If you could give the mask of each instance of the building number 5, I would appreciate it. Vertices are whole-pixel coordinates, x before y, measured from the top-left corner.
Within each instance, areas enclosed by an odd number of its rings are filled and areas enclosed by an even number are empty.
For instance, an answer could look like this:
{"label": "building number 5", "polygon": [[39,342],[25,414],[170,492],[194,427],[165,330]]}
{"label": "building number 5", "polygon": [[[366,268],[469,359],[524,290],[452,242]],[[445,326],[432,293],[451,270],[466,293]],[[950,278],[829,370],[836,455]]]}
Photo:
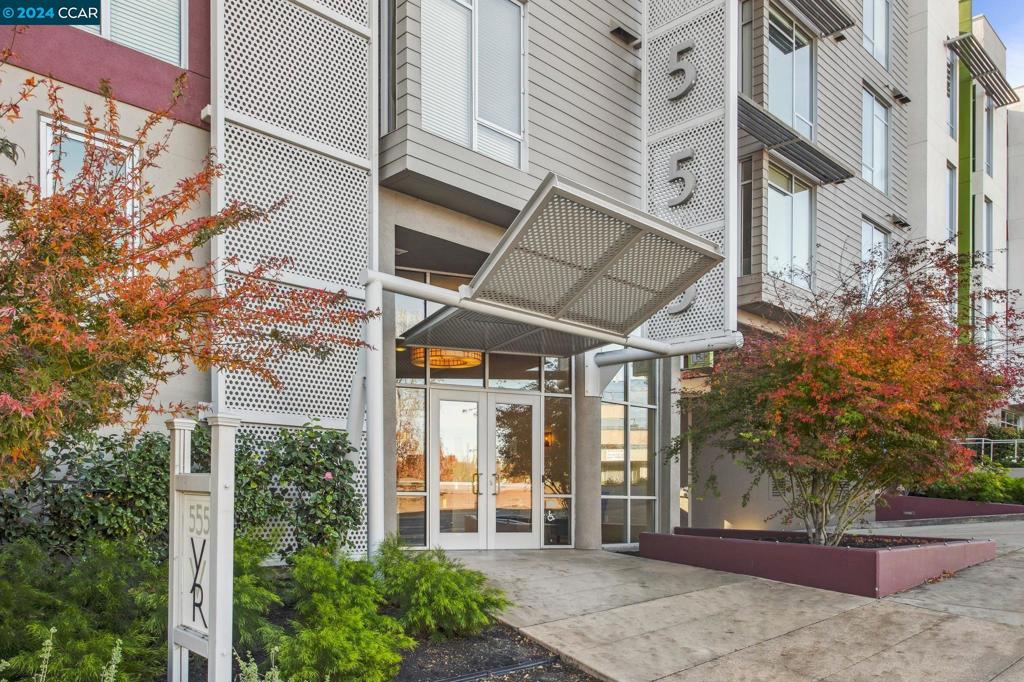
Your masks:
{"label": "building number 5", "polygon": [[[669,101],[678,101],[689,93],[695,85],[697,75],[696,66],[685,56],[694,49],[695,43],[691,40],[686,40],[675,45],[670,52],[669,67],[668,73],[669,77],[681,75],[682,80],[675,89],[670,92],[668,96]],[[686,204],[691,198],[695,190],[696,178],[693,172],[681,166],[693,160],[694,154],[692,148],[684,148],[669,157],[668,182],[678,182],[681,186],[678,194],[668,202],[668,207],[672,208]]]}

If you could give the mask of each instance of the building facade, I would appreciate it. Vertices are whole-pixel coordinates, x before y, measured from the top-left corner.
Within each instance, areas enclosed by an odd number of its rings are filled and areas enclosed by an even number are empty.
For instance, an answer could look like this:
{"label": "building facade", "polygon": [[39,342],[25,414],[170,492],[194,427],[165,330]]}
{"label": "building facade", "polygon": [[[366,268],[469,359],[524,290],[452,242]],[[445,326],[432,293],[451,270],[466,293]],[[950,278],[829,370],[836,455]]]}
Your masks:
{"label": "building facade", "polygon": [[[700,467],[714,452],[666,460],[662,451],[696,416],[675,405],[682,369],[696,382],[712,353],[738,341],[737,330],[778,328],[781,290],[830,287],[873,247],[931,232],[937,202],[917,199],[944,195],[942,163],[961,159],[956,140],[932,140],[931,123],[948,138],[933,58],[946,59],[944,41],[963,32],[939,21],[960,21],[957,4],[902,0],[384,0],[217,0],[162,3],[154,15],[132,14],[120,0],[105,0],[101,28],[32,27],[18,39],[3,93],[27,73],[49,74],[62,83],[71,115],[99,102],[99,80],[108,78],[130,124],[164,103],[179,71],[190,74],[162,183],[195,170],[210,147],[225,165],[206,211],[236,199],[265,206],[286,195],[289,201],[266,222],[217,237],[203,258],[238,260],[237,271],[266,256],[293,259],[277,286],[345,290],[354,305],[382,311],[366,331],[372,352],[343,349],[326,360],[296,359],[278,369],[286,385],[280,392],[244,374],[190,372],[165,389],[162,397],[199,402],[243,418],[244,429],[265,434],[317,418],[325,426],[367,435],[357,457],[368,520],[353,542],[358,553],[393,531],[409,545],[460,548],[594,547],[636,542],[640,533],[684,525],[760,527],[778,507],[769,486],[754,487],[749,506],[739,504],[750,478],[725,463],[717,496],[702,490]],[[995,255],[1006,214],[1006,161],[981,159],[971,176],[987,200],[974,220]],[[8,133],[27,153],[7,174],[43,173],[49,149],[43,112],[23,116]],[[1004,112],[979,94],[971,106],[994,132],[985,143],[1005,147]],[[992,28],[981,18],[970,28],[985,50],[1001,58]]]}

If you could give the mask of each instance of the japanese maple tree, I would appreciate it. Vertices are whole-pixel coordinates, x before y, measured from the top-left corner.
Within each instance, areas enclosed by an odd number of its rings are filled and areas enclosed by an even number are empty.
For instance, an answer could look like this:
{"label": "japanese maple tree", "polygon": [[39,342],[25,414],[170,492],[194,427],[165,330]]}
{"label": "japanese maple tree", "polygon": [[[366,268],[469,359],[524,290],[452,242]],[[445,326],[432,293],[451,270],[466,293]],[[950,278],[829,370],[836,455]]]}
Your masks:
{"label": "japanese maple tree", "polygon": [[344,346],[360,346],[358,328],[369,315],[342,293],[282,286],[273,279],[290,262],[278,257],[244,265],[231,259],[200,262],[200,251],[215,235],[266,219],[275,207],[255,207],[232,201],[211,216],[196,210],[222,170],[211,155],[193,175],[179,179],[171,191],[157,192],[152,181],[175,127],[166,110],[150,114],[139,128],[123,136],[118,108],[110,92],[104,90],[105,108],[83,112],[84,162],[80,168],[64,168],[70,122],[55,82],[30,80],[23,84],[22,99],[1,110],[11,122],[19,117],[18,105],[36,89],[47,93],[54,134],[49,180],[0,178],[0,216],[5,234],[0,249],[0,476],[30,473],[38,456],[54,437],[107,425],[138,426],[155,411],[180,412],[196,406],[157,403],[160,385],[191,367],[252,373],[278,389],[282,380],[275,371],[284,356],[294,353],[329,354]]}
{"label": "japanese maple tree", "polygon": [[[1012,350],[1021,343],[1018,313],[977,315],[970,325],[956,323],[958,273],[965,271],[963,259],[945,245],[905,242],[856,265],[836,289],[809,292],[780,287],[777,297],[789,313],[780,333],[747,333],[743,347],[718,356],[704,391],[687,393],[681,400],[699,414],[698,425],[690,434],[697,452],[708,444],[727,454],[715,455],[695,467],[705,472],[704,484],[714,487],[715,461],[731,456],[758,480],[771,480],[781,496],[785,517],[803,522],[810,543],[834,544],[873,508],[882,493],[897,486],[915,487],[966,472],[971,466],[973,453],[957,441],[982,430],[986,416],[1004,403],[1021,378],[1020,357]],[[1006,301],[1010,292],[983,289],[978,281],[974,289],[977,300]],[[686,436],[675,441],[672,451],[679,453],[687,445]]]}

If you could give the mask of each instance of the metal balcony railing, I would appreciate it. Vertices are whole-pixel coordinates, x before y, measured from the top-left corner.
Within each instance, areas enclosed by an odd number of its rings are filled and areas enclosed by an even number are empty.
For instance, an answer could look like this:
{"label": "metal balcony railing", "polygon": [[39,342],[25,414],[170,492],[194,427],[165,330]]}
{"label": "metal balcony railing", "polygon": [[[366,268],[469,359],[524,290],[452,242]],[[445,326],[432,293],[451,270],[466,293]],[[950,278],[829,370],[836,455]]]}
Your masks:
{"label": "metal balcony railing", "polygon": [[1024,466],[1024,439],[994,439],[983,437],[975,437],[961,440],[962,444],[978,453],[982,460],[991,462],[997,459],[1004,463],[1013,466]]}

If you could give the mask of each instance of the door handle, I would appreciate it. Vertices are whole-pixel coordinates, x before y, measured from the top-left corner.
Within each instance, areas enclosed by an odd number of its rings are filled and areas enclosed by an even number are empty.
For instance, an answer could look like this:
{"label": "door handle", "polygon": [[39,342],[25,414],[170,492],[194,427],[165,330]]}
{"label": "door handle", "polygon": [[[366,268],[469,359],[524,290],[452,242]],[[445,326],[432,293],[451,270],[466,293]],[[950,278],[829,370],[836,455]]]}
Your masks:
{"label": "door handle", "polygon": [[493,480],[493,490],[492,495],[497,496],[500,491],[500,477],[496,473],[492,473],[491,476]]}
{"label": "door handle", "polygon": [[481,495],[481,492],[479,490],[479,476],[480,476],[479,472],[473,473],[472,484],[472,492],[476,495]]}

